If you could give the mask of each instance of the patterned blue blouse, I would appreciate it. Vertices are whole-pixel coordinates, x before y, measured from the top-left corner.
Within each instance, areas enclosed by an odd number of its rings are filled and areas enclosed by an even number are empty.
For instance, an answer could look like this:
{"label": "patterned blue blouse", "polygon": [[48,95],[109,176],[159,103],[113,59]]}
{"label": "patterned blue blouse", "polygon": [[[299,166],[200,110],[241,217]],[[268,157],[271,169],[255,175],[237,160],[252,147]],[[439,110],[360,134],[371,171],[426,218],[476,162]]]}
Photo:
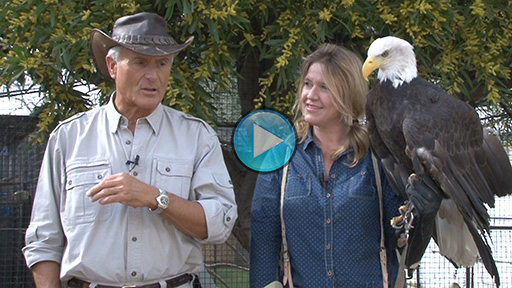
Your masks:
{"label": "patterned blue blouse", "polygon": [[[371,156],[369,152],[354,168],[349,168],[345,163],[350,163],[349,152],[343,153],[332,165],[329,178],[324,180],[324,169],[321,149],[314,143],[311,132],[306,141],[298,145],[295,153],[289,165],[284,207],[284,214],[294,287],[382,287],[382,275],[379,254],[380,241],[379,202]],[[260,288],[275,280],[282,280],[279,267],[279,256],[281,247],[280,202],[280,192],[282,169],[259,175],[253,196],[251,224],[250,287]],[[383,221],[385,228],[390,287],[394,287],[398,266],[395,250],[396,240],[393,236],[393,230],[389,223],[390,218],[399,214],[398,209],[404,201],[392,191],[380,167],[382,183],[385,219]],[[327,189],[324,181],[328,182]]]}

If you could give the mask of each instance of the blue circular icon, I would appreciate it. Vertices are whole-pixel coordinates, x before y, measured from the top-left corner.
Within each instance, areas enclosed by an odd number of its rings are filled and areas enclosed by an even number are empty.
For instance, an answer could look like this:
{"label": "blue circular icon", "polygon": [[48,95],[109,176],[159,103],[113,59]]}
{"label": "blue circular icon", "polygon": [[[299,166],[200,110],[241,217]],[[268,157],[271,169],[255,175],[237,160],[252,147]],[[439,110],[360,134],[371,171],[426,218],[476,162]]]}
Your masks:
{"label": "blue circular icon", "polygon": [[233,145],[237,156],[244,165],[250,169],[260,172],[268,172],[278,169],[288,162],[293,154],[295,147],[295,135],[293,127],[285,117],[275,111],[269,110],[258,110],[247,115],[240,121],[235,129],[233,140]]}

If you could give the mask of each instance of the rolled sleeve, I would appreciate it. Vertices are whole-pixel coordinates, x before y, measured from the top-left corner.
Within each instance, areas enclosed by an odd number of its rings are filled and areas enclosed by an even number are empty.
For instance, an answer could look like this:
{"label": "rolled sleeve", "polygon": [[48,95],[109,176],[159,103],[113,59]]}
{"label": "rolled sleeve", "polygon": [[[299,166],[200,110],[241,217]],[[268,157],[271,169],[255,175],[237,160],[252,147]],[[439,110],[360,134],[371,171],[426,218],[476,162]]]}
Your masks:
{"label": "rolled sleeve", "polygon": [[205,243],[212,243],[217,244],[226,241],[230,234],[238,215],[237,210],[232,183],[223,160],[221,148],[217,138],[212,138],[213,143],[208,147],[211,147],[199,163],[193,177],[192,184],[197,200],[202,206],[205,213],[208,233],[208,237],[200,242]]}
{"label": "rolled sleeve", "polygon": [[[57,243],[52,244],[52,241],[42,241],[43,239],[47,240],[56,239],[51,237],[52,236],[40,232],[44,229],[38,229],[38,227],[34,225],[30,225],[26,231],[25,242],[26,240],[26,246],[21,250],[24,254],[26,261],[27,266],[31,267],[39,262],[46,261],[51,261],[61,264],[63,252],[62,251],[63,247],[61,244]],[[56,249],[56,247],[62,247],[62,249]]]}
{"label": "rolled sleeve", "polygon": [[42,261],[53,261],[61,264],[64,249],[65,239],[61,226],[59,205],[60,197],[59,193],[61,185],[61,180],[59,175],[63,175],[60,167],[61,159],[59,151],[54,147],[51,137],[43,159],[33,206],[31,220],[30,224],[26,231],[25,240],[26,245],[22,250],[26,260],[27,266],[31,267],[35,264]]}
{"label": "rolled sleeve", "polygon": [[209,243],[218,244],[222,243],[227,240],[231,232],[233,226],[237,217],[236,206],[229,205],[225,205],[215,200],[203,200],[198,202],[202,205],[205,212],[206,222],[207,220],[208,238],[200,242],[205,243]]}

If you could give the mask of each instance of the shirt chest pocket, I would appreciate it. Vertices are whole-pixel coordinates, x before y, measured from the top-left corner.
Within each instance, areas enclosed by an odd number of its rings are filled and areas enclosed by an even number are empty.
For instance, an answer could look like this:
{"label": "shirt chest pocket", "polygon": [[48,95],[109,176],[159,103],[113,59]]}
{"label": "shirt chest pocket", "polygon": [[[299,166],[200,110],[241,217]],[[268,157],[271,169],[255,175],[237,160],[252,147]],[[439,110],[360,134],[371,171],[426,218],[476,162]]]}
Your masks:
{"label": "shirt chest pocket", "polygon": [[310,175],[295,174],[291,173],[287,177],[285,196],[286,199],[296,199],[305,198],[311,195],[312,183]]}
{"label": "shirt chest pocket", "polygon": [[111,168],[109,163],[92,163],[80,165],[76,165],[69,169],[66,176],[66,185],[65,183],[66,196],[64,208],[62,212],[64,221],[71,225],[75,225],[107,220],[111,216],[112,205],[102,205],[97,202],[92,202],[86,194],[89,189],[100,182],[106,177],[111,174]]}
{"label": "shirt chest pocket", "polygon": [[190,185],[193,172],[193,165],[191,161],[183,160],[176,160],[154,159],[154,165],[152,183],[154,186],[179,196],[186,199],[192,200],[193,198],[190,189]]}

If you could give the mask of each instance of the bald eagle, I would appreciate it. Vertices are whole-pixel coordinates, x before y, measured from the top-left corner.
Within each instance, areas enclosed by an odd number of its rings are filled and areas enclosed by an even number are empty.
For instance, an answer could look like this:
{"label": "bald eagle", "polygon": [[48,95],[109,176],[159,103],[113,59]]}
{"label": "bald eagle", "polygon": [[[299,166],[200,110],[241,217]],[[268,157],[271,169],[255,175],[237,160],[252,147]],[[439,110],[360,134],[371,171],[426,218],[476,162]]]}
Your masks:
{"label": "bald eagle", "polygon": [[489,243],[489,215],[486,207],[494,207],[494,196],[504,196],[512,193],[512,168],[509,159],[498,138],[487,129],[482,128],[478,115],[470,105],[450,95],[438,86],[417,76],[416,59],[412,45],[403,39],[389,36],[377,39],[369,46],[367,58],[362,68],[365,79],[378,68],[377,82],[368,94],[366,106],[366,118],[373,151],[381,161],[388,179],[395,191],[407,200],[404,225],[407,237],[406,267],[413,269],[419,263],[431,238],[435,240],[442,255],[449,259],[456,267],[470,266],[480,259],[495,282],[496,286],[500,285],[499,276]]}

